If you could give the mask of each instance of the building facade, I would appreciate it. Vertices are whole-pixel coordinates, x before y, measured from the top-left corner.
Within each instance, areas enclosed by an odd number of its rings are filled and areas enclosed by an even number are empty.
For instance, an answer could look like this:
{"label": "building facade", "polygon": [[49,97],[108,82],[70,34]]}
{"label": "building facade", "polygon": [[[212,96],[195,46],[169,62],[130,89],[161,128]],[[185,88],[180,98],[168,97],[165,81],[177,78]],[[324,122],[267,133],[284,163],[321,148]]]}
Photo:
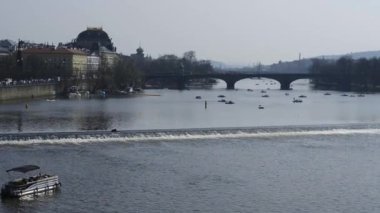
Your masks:
{"label": "building facade", "polygon": [[61,73],[69,77],[79,79],[85,78],[87,71],[87,54],[80,50],[75,49],[71,49],[57,48],[59,49],[51,48],[29,48],[22,51],[22,55],[23,61],[25,66],[28,66],[28,63],[32,63],[33,59],[43,61],[50,70],[51,68],[51,72],[56,72],[56,75],[59,75]]}
{"label": "building facade", "polygon": [[88,52],[92,56],[98,56],[100,59],[99,66],[107,68],[112,68],[118,59],[118,54],[116,53],[116,49],[113,44],[111,39],[105,31],[100,27],[99,28],[93,27],[89,27],[85,30],[78,34],[77,38],[73,40],[73,42],[67,45],[73,47],[83,49]]}
{"label": "building facade", "polygon": [[98,77],[99,68],[100,62],[100,57],[95,54],[92,54],[87,56],[87,75],[89,79],[97,79]]}

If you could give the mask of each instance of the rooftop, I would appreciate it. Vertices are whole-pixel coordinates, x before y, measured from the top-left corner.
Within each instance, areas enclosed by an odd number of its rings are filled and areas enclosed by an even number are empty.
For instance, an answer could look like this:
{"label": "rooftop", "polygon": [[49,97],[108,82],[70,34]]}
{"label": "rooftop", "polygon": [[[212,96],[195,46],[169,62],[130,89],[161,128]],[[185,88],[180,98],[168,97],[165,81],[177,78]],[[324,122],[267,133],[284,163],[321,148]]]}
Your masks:
{"label": "rooftop", "polygon": [[9,49],[1,47],[0,48],[0,54],[10,54],[10,53]]}
{"label": "rooftop", "polygon": [[57,49],[51,48],[30,48],[24,50],[23,53],[27,53],[42,54],[71,54],[84,55],[88,55],[83,51],[78,49],[74,49],[58,48]]}

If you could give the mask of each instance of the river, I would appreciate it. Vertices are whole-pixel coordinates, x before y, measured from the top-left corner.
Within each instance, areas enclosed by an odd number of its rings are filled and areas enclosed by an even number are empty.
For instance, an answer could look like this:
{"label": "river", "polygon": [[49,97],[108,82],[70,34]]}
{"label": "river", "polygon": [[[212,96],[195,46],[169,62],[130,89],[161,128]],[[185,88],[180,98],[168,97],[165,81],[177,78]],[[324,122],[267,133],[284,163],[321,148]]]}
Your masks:
{"label": "river", "polygon": [[[293,90],[285,91],[278,90],[279,85],[269,80],[244,80],[235,85],[239,90],[227,91],[222,83],[211,90],[146,90],[144,94],[128,98],[118,98],[83,100],[37,100],[30,102],[4,104],[0,106],[0,174],[1,183],[20,175],[5,173],[6,169],[25,164],[38,164],[44,172],[58,174],[62,183],[61,190],[53,194],[18,200],[3,200],[0,205],[0,212],[311,212],[379,212],[380,189],[379,185],[380,169],[376,166],[380,159],[380,116],[378,112],[380,94],[368,94],[358,98],[358,94],[328,91],[332,95],[325,95],[326,91],[313,91],[305,79],[292,84]],[[218,102],[220,94],[236,103],[230,105]],[[291,101],[301,95],[306,96],[300,104]],[[110,129],[118,129],[116,133],[111,133]],[[257,109],[260,104],[265,109]]]}

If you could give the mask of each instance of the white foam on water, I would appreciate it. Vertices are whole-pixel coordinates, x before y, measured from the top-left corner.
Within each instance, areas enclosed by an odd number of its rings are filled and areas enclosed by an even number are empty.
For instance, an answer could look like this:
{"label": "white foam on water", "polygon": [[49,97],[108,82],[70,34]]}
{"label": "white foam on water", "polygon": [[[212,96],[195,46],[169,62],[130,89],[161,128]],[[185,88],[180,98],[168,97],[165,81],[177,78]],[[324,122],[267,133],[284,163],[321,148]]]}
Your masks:
{"label": "white foam on water", "polygon": [[141,142],[158,141],[187,140],[204,139],[217,139],[221,138],[225,139],[232,138],[262,138],[285,137],[310,136],[325,136],[344,135],[363,134],[380,135],[380,129],[347,129],[339,128],[337,129],[313,130],[293,130],[285,131],[281,130],[269,131],[250,131],[246,129],[238,130],[234,129],[229,131],[224,130],[194,131],[187,132],[186,130],[170,131],[163,131],[157,130],[157,132],[137,133],[130,133],[126,135],[119,134],[95,135],[87,135],[84,132],[81,136],[70,137],[70,135],[65,135],[65,137],[59,137],[55,136],[49,137],[33,137],[29,138],[26,136],[24,138],[13,140],[12,139],[8,140],[4,139],[0,140],[0,145],[38,145],[42,144],[51,145],[61,145],[70,144],[77,145],[93,143],[108,143],[112,142],[121,143],[136,142],[143,141]]}

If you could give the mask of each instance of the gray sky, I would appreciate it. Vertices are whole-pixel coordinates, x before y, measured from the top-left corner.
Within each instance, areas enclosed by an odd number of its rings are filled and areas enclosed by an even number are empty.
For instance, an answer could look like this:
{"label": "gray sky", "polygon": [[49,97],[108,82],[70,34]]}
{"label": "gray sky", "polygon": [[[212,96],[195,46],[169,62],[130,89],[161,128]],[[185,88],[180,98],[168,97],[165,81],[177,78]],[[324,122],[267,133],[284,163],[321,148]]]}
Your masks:
{"label": "gray sky", "polygon": [[216,60],[228,63],[239,64],[250,64],[260,62],[267,64],[281,60],[285,61],[297,59],[300,52],[304,57],[372,50],[380,50],[380,0],[4,0],[0,0],[1,9],[0,16],[0,39],[9,38],[14,40],[23,39],[38,42],[69,42],[88,26],[102,26],[112,39],[119,52],[126,54],[134,53],[140,42],[146,53],[154,57],[171,53],[181,56],[185,51],[195,50],[198,58]]}

